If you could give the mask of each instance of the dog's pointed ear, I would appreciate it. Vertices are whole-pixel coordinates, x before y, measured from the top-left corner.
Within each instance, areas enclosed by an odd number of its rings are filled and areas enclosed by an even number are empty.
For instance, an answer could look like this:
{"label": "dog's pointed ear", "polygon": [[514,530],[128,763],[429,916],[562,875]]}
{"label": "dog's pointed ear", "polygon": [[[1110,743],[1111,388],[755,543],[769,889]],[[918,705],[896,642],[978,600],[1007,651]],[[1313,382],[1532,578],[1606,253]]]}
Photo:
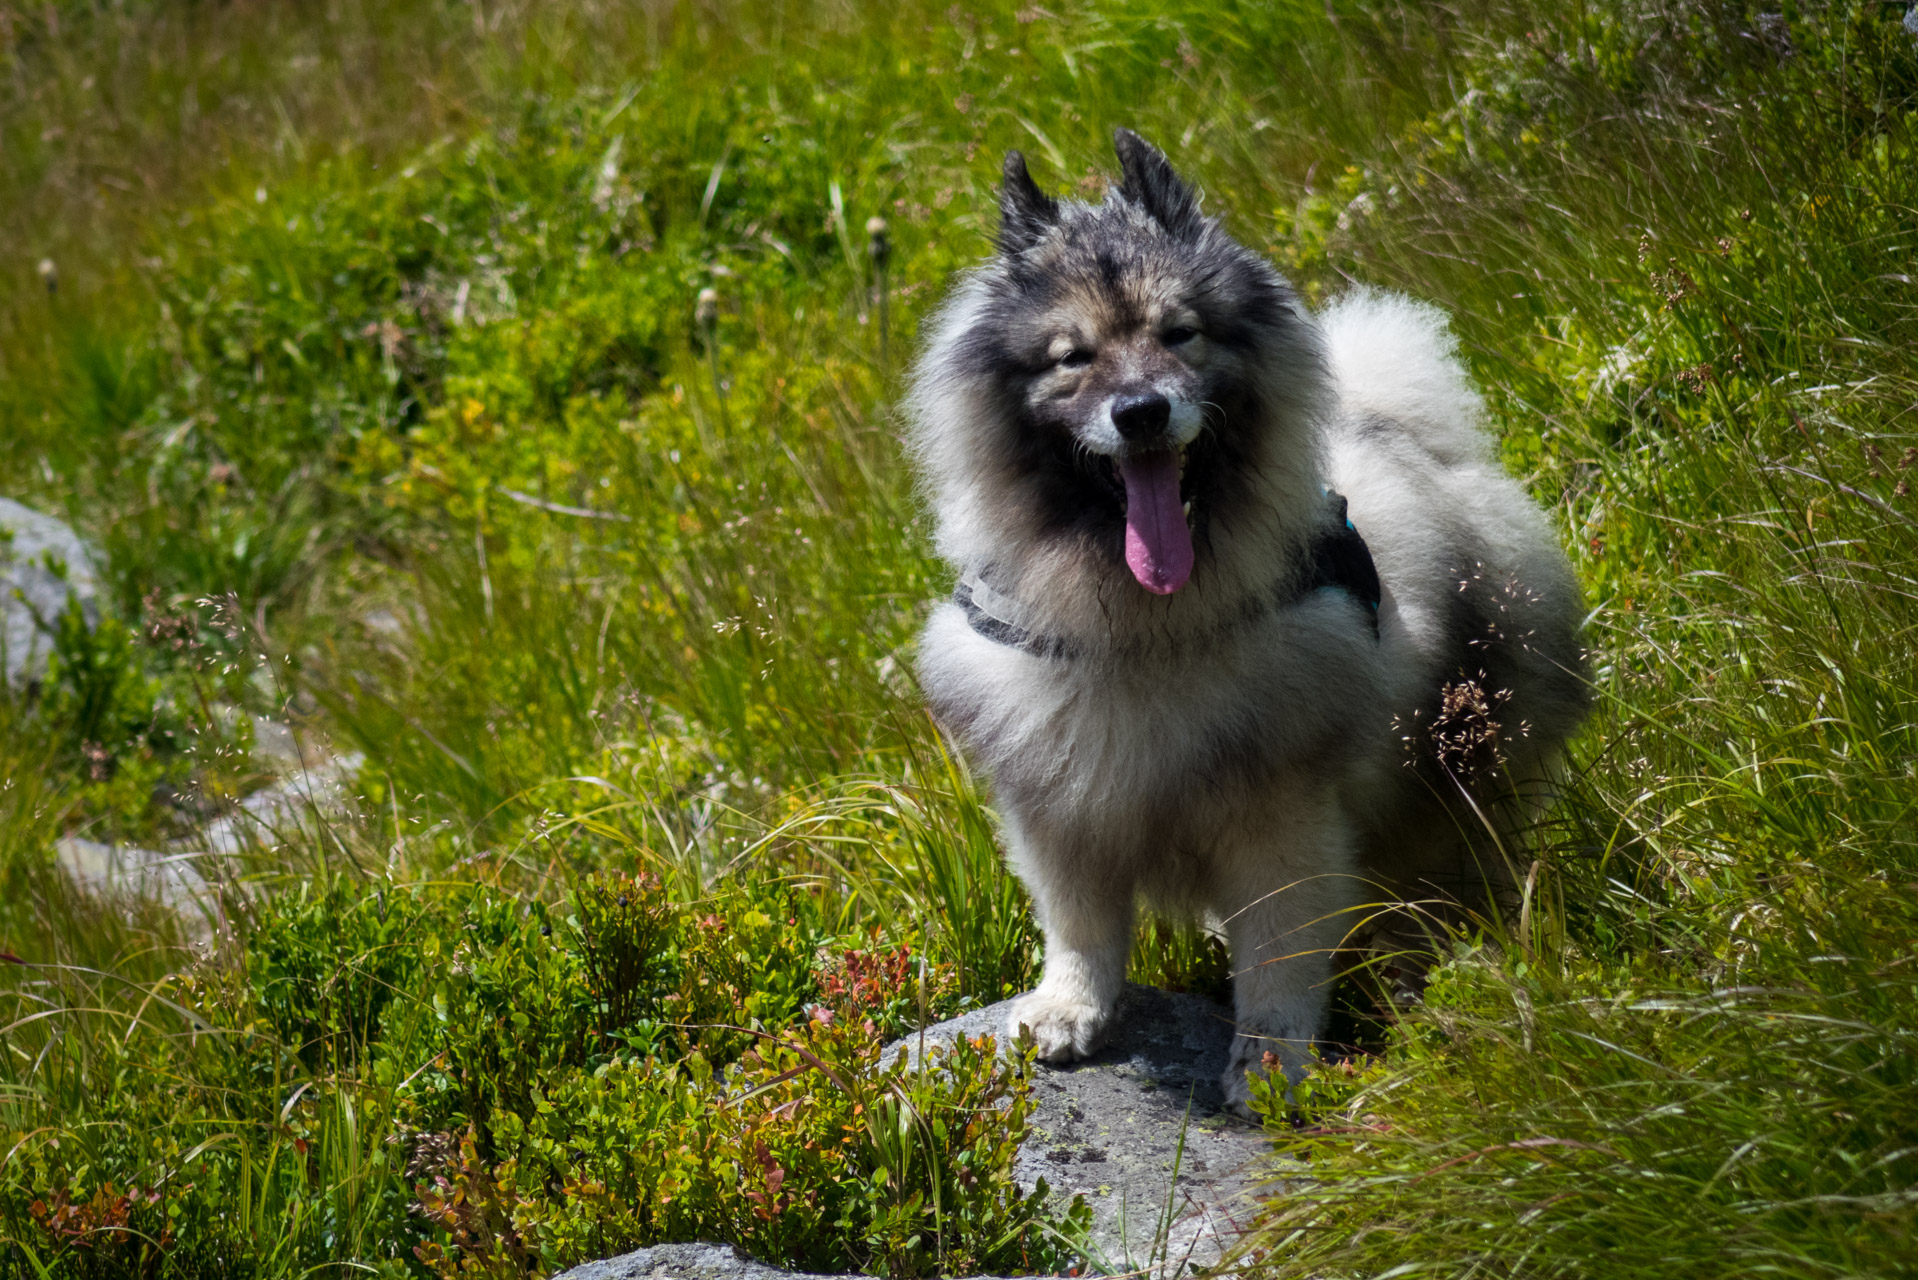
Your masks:
{"label": "dog's pointed ear", "polygon": [[1016,254],[1038,242],[1058,220],[1059,212],[1057,201],[1040,190],[1030,175],[1022,152],[1014,150],[1006,154],[1001,195],[1001,223],[997,245],[1003,254]]}
{"label": "dog's pointed ear", "polygon": [[1115,129],[1115,147],[1123,178],[1120,193],[1142,208],[1170,234],[1179,240],[1196,240],[1205,224],[1194,193],[1176,173],[1163,153],[1129,129]]}

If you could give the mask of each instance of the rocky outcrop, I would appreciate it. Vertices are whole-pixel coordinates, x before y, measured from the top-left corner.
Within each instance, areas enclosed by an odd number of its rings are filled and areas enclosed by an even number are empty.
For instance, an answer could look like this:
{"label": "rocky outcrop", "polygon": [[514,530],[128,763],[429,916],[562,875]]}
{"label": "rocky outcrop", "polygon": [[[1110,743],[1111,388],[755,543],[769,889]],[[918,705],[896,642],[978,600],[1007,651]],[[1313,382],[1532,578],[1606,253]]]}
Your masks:
{"label": "rocky outcrop", "polygon": [[91,624],[97,620],[98,582],[92,555],[71,526],[7,498],[0,498],[0,652],[5,678],[10,684],[43,676],[50,650],[47,629],[76,597]]}
{"label": "rocky outcrop", "polygon": [[753,1261],[730,1246],[710,1243],[660,1245],[638,1250],[609,1260],[585,1264],[564,1273],[554,1280],[789,1280],[807,1273],[795,1273]]}
{"label": "rocky outcrop", "polygon": [[[1226,1112],[1220,1083],[1235,1030],[1229,1011],[1204,998],[1131,985],[1121,999],[1110,1041],[1100,1053],[1080,1063],[1034,1067],[1032,1132],[1022,1147],[1014,1173],[1029,1188],[1041,1178],[1057,1193],[1082,1195],[1093,1212],[1089,1261],[1095,1270],[1114,1273],[1144,1270],[1171,1276],[1214,1265],[1249,1225],[1260,1198],[1278,1190],[1270,1147],[1257,1127]],[[926,1040],[1003,1033],[1012,1002],[1003,1002],[927,1030]],[[900,1046],[907,1053],[917,1053],[916,1035]]]}
{"label": "rocky outcrop", "polygon": [[[1083,1196],[1094,1214],[1087,1247],[1090,1271],[1172,1277],[1213,1267],[1250,1224],[1260,1199],[1281,1190],[1269,1145],[1258,1128],[1227,1113],[1219,1084],[1234,1031],[1228,1010],[1202,998],[1131,985],[1122,997],[1111,1042],[1101,1053],[1079,1064],[1034,1067],[1032,1129],[1018,1157],[1014,1175],[1028,1189],[1042,1179],[1058,1194]],[[652,1247],[568,1271],[555,1280],[780,1280],[795,1274],[749,1260],[726,1245],[679,1244]],[[916,1060],[921,1046],[989,1033],[1003,1042],[1009,1001],[927,1029],[887,1050]]]}

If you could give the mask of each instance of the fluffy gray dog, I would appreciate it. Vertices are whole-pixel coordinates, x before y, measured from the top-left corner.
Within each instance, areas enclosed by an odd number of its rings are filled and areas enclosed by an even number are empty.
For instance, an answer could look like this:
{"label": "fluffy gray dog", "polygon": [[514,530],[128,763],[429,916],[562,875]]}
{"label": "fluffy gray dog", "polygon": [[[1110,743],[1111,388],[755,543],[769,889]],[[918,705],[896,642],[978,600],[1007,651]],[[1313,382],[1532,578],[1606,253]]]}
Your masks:
{"label": "fluffy gray dog", "polygon": [[1088,1055],[1101,1045],[1125,977],[1136,898],[1221,922],[1232,952],[1239,1037],[1224,1087],[1237,1104],[1269,1051],[1296,1081],[1324,1022],[1335,952],[1371,901],[1447,897],[1502,883],[1496,852],[1526,821],[1585,708],[1576,583],[1543,515],[1500,467],[1441,314],[1402,297],[1360,290],[1313,316],[1266,262],[1227,236],[1157,150],[1124,129],[1115,139],[1123,180],[1096,206],[1042,194],[1017,152],[1007,155],[997,255],[962,279],[936,319],[913,379],[911,443],[937,517],[938,549],[961,573],[954,599],[935,608],[919,647],[919,675],[936,716],[994,781],[1012,862],[1032,894],[1047,943],[1043,979],[1012,1014],[1048,1061]]}

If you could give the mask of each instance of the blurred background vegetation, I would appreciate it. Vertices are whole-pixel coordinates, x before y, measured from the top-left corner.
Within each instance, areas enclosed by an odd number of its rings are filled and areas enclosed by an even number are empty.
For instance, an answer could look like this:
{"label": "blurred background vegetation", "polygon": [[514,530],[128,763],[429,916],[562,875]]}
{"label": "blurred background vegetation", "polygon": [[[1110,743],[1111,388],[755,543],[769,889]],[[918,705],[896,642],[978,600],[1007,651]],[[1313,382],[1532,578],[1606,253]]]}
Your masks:
{"label": "blurred background vegetation", "polygon": [[[967,1050],[943,1073],[887,1074],[876,1046],[906,1027],[1022,988],[1038,943],[997,856],[991,806],[915,705],[910,636],[944,578],[898,451],[895,399],[918,321],[988,243],[999,154],[1023,148],[1048,187],[1098,197],[1116,123],[1159,141],[1233,230],[1322,300],[1354,281],[1403,289],[1450,308],[1510,465],[1551,511],[1586,585],[1601,707],[1543,830],[1522,917],[1459,937],[1423,1008],[1364,1030],[1368,1053],[1318,1075],[1272,1132],[1310,1166],[1247,1249],[1268,1275],[1881,1276],[1908,1272],[1918,1211],[1918,661],[1918,341],[1918,25],[1901,2],[1768,7],[1715,0],[986,5],[69,2],[0,11],[0,492],[70,520],[102,553],[102,621],[61,620],[48,669],[0,701],[0,1265],[21,1276],[521,1275],[659,1239],[730,1238],[775,1261],[899,1274],[1050,1268],[1070,1255],[1072,1210],[1009,1183],[1025,1102],[1016,1076]],[[295,726],[313,757],[358,759],[350,806],[247,832],[190,902],[99,893],[62,869],[63,839],[185,850],[269,776],[254,747],[257,723]],[[1147,922],[1137,976],[1214,990],[1220,966],[1203,939]],[[890,223],[883,311],[865,225]]]}

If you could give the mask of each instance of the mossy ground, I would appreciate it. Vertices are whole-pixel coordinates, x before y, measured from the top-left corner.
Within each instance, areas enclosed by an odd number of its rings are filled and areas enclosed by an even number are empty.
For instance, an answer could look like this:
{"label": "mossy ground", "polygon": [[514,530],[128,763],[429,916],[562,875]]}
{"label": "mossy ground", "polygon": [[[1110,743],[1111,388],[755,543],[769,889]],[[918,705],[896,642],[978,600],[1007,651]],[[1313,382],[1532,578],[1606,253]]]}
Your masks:
{"label": "mossy ground", "polygon": [[[1728,3],[845,5],[180,4],[153,2],[0,11],[0,483],[75,522],[107,555],[107,625],[68,631],[45,681],[0,703],[1,1265],[20,1275],[522,1274],[656,1239],[724,1236],[783,1262],[905,1273],[1052,1266],[1069,1252],[1069,1207],[1020,1198],[1005,1177],[1022,1107],[1017,1080],[976,1054],[942,1076],[889,1076],[873,1058],[885,1034],[1027,983],[1038,942],[996,852],[991,806],[914,703],[909,644],[924,603],[945,590],[896,440],[899,373],[950,274],[986,251],[999,153],[1024,148],[1048,186],[1100,191],[1115,123],[1161,142],[1233,228],[1321,300],[1353,281],[1404,289],[1450,308],[1511,466],[1553,514],[1587,591],[1600,706],[1539,836],[1523,914],[1458,939],[1423,1008],[1366,1033],[1377,1052],[1317,1076],[1284,1134],[1320,1176],[1276,1209],[1249,1254],[1270,1275],[1884,1276],[1912,1269],[1918,997],[1918,605],[1918,292],[1918,47],[1900,3],[1769,9]],[[364,758],[355,810],[254,848],[227,871],[226,928],[81,895],[54,868],[62,834],[152,842],[190,834],[259,779],[241,712],[279,717]],[[1170,983],[1216,983],[1218,959],[1194,937],[1148,925],[1137,972]],[[891,224],[884,311],[862,227],[875,214]]]}

